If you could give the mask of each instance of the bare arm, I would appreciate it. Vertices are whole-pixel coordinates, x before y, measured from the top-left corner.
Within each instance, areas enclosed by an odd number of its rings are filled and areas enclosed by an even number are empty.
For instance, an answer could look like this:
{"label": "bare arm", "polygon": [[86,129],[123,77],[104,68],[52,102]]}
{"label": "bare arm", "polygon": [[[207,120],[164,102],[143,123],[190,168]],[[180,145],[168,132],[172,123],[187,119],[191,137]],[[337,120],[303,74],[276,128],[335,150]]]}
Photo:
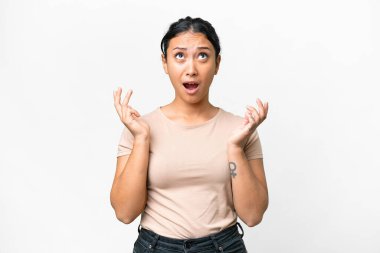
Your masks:
{"label": "bare arm", "polygon": [[133,90],[128,91],[122,103],[121,102],[121,94],[122,90],[119,88],[114,94],[114,105],[121,120],[134,136],[132,152],[129,156],[122,156],[118,157],[117,162],[116,171],[110,195],[111,204],[115,211],[117,218],[121,221],[128,224],[135,220],[136,217],[140,215],[145,208],[147,200],[147,176],[149,156],[149,147],[150,141],[149,126],[141,117],[139,113],[128,104]]}
{"label": "bare arm", "polygon": [[117,218],[124,223],[128,224],[134,221],[142,212],[145,208],[147,197],[147,171],[149,156],[149,140],[143,139],[135,139],[132,153],[128,156],[121,156],[117,158],[117,166],[115,176],[112,187],[110,196],[111,204],[114,209]]}
{"label": "bare arm", "polygon": [[233,195],[233,200],[236,212],[241,220],[250,227],[254,226],[260,223],[267,208],[269,203],[267,186],[263,164],[263,159],[256,159],[247,161],[243,150],[231,148],[228,153],[229,165],[230,164]]}
{"label": "bare arm", "polygon": [[261,100],[257,98],[257,103],[259,108],[258,112],[253,106],[247,106],[247,111],[242,125],[237,128],[232,134],[228,143],[228,158],[231,175],[233,195],[233,200],[236,212],[242,221],[251,227],[260,223],[267,208],[269,203],[268,192],[263,163],[263,159],[259,159],[247,160],[243,149],[243,145],[245,141],[266,118],[268,111],[268,103],[263,104]]}

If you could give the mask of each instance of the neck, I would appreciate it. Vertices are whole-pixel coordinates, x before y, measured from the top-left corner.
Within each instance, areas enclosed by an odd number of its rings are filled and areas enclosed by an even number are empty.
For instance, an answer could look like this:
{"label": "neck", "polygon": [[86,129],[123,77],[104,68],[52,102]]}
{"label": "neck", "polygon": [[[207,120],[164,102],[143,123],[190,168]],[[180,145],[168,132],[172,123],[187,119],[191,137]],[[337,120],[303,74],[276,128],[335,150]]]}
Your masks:
{"label": "neck", "polygon": [[213,106],[207,99],[199,103],[193,103],[195,104],[187,103],[178,99],[174,99],[171,103],[163,107],[166,111],[168,117],[174,120],[177,120],[189,122],[195,122],[201,120],[206,120],[212,117],[217,112],[217,107]]}
{"label": "neck", "polygon": [[214,110],[215,107],[208,101],[202,103],[198,103],[194,104],[185,103],[182,101],[175,100],[170,104],[173,110],[177,113],[189,116],[194,115],[200,115],[210,111]]}

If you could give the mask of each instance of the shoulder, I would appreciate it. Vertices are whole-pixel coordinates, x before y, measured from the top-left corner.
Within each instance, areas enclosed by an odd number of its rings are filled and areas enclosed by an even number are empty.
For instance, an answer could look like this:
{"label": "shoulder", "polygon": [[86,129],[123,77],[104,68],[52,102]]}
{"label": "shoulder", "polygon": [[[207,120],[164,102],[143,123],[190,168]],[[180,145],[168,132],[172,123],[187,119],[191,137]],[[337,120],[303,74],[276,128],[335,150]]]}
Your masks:
{"label": "shoulder", "polygon": [[158,108],[155,108],[155,109],[149,112],[144,114],[141,116],[143,120],[144,119],[147,123],[158,121],[156,120],[160,117]]}
{"label": "shoulder", "polygon": [[236,114],[232,112],[225,110],[222,107],[221,110],[221,118],[220,116],[221,121],[232,124],[232,125],[241,123],[244,119],[243,117]]}

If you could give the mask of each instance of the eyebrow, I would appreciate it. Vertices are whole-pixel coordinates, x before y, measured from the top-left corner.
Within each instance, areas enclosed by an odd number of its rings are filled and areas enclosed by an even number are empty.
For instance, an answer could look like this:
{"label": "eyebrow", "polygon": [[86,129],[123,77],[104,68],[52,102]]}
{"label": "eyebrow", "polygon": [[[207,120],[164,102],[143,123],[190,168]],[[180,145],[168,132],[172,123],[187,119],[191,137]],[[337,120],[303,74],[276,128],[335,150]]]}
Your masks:
{"label": "eyebrow", "polygon": [[[172,49],[174,50],[178,49],[181,50],[187,50],[187,48],[181,47],[176,47]],[[210,50],[210,51],[212,50],[208,47],[197,47],[197,49]]]}

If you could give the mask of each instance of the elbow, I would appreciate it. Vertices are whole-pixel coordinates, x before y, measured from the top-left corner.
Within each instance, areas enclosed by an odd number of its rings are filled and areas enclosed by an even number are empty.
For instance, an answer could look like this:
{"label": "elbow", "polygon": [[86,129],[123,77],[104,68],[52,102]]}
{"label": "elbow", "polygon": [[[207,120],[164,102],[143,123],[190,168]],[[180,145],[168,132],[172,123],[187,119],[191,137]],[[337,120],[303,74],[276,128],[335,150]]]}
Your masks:
{"label": "elbow", "polygon": [[250,213],[250,215],[246,216],[244,220],[242,219],[243,222],[249,227],[253,227],[261,223],[263,219],[264,214],[268,207],[269,202],[267,201],[263,209]]}
{"label": "elbow", "polygon": [[113,202],[111,200],[111,206],[113,207],[115,214],[116,218],[123,223],[128,224],[132,223],[136,218],[139,215],[135,216],[131,215],[130,212],[127,211],[123,209],[119,206],[118,206]]}
{"label": "elbow", "polygon": [[261,223],[262,222],[265,211],[264,209],[262,212],[255,212],[249,216],[244,220],[245,224],[249,227],[253,227]]}
{"label": "elbow", "polygon": [[129,224],[133,222],[136,219],[128,216],[123,215],[125,216],[118,214],[116,214],[117,219],[123,223],[125,224]]}
{"label": "elbow", "polygon": [[263,216],[256,216],[252,218],[246,220],[245,222],[248,227],[253,227],[261,223],[261,222],[263,218]]}
{"label": "elbow", "polygon": [[136,218],[139,215],[131,215],[131,213],[125,210],[120,209],[122,208],[117,208],[113,207],[114,209],[115,214],[117,219],[123,223],[125,224],[129,224],[133,222]]}
{"label": "elbow", "polygon": [[123,223],[125,224],[129,224],[133,222],[138,216],[140,214],[136,215],[131,215],[131,213],[124,210],[116,209],[114,207],[115,214],[117,219]]}

